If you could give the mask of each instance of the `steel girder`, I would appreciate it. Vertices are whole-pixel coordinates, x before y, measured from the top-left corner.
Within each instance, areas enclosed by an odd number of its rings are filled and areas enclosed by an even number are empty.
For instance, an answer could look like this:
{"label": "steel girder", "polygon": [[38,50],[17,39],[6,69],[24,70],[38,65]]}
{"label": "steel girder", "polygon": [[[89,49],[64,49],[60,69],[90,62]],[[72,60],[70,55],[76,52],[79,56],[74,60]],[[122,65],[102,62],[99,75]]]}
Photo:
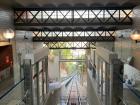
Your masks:
{"label": "steel girder", "polygon": [[98,31],[93,30],[95,31],[33,31],[33,41],[36,42],[78,42],[76,41],[81,42],[90,42],[105,41],[115,41],[115,31],[111,30],[113,31],[107,31],[101,30],[103,31],[96,30]]}
{"label": "steel girder", "polygon": [[44,46],[48,47],[50,49],[95,49],[95,42],[44,42]]}
{"label": "steel girder", "polygon": [[121,25],[132,25],[132,16],[133,14],[132,9],[125,7],[127,8],[115,8],[112,7],[108,8],[100,8],[78,9],[68,9],[70,8],[64,9],[41,9],[37,8],[31,9],[15,9],[14,14],[15,14],[14,19],[15,26],[80,26],[99,25],[112,25],[116,26]]}
{"label": "steel girder", "polygon": [[[14,23],[16,27],[16,29],[28,30],[28,29],[33,32],[33,41],[36,42],[45,42],[47,46],[51,49],[61,49],[65,48],[67,49],[72,48],[76,49],[80,48],[84,49],[88,48],[88,49],[93,47],[91,43],[99,41],[114,41],[115,39],[115,30],[119,27],[119,29],[123,29],[125,28],[121,26],[131,26],[133,21],[132,18],[133,12],[133,8],[131,7],[100,7],[96,8],[20,8],[14,9],[14,15],[15,13],[14,19]],[[105,27],[112,26],[116,28],[116,29],[112,30],[108,29],[99,29],[101,28],[96,29],[86,30],[82,29],[78,30],[74,29],[73,30],[61,29],[56,30],[56,29],[49,30],[45,28],[52,27],[57,27],[55,26],[62,27],[60,26],[65,27],[69,26],[72,27],[77,27],[77,26],[81,28],[86,27],[86,28],[90,26],[93,27],[98,26]],[[72,43],[80,43],[75,46],[71,46],[75,44]],[[85,44],[85,46],[81,46],[79,45],[84,45]],[[36,28],[40,28],[39,30]],[[68,45],[72,45],[70,46],[66,46]]]}

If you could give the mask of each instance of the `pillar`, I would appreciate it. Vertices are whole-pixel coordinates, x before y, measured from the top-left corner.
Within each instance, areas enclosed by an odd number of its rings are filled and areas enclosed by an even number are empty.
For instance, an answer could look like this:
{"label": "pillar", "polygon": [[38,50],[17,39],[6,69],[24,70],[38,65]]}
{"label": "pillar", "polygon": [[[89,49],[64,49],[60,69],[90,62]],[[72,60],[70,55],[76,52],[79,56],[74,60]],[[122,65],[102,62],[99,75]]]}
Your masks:
{"label": "pillar", "polygon": [[119,105],[121,102],[122,97],[123,99],[123,83],[121,81],[122,75],[123,77],[123,71],[122,73],[123,69],[123,64],[120,60],[116,59],[113,59],[112,62],[110,71],[111,75],[110,80],[111,78],[111,85],[110,83],[111,87],[110,95],[111,97],[111,104],[109,105]]}
{"label": "pillar", "polygon": [[28,105],[33,105],[33,97],[32,84],[32,73],[31,60],[27,59],[24,60],[24,66],[23,64],[24,70],[24,94],[26,94],[25,103]]}

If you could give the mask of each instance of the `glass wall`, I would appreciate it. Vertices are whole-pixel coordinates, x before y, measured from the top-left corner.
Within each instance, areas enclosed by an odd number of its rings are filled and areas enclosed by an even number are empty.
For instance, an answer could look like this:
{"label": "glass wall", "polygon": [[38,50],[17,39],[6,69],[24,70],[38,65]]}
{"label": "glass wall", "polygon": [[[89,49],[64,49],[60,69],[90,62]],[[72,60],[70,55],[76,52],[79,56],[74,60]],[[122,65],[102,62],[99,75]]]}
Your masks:
{"label": "glass wall", "polygon": [[102,101],[103,105],[109,105],[107,103],[109,102],[108,98],[109,99],[108,97],[110,96],[110,91],[109,93],[110,89],[110,81],[109,76],[110,78],[109,73],[108,65],[110,65],[102,59],[100,58],[98,59],[99,61],[98,60],[99,64],[99,66],[98,64],[99,70],[96,71],[98,72],[97,75],[98,79],[97,77],[98,84],[98,88],[97,88],[100,100]]}
{"label": "glass wall", "polygon": [[32,70],[33,78],[32,82],[33,80],[32,84],[33,82],[32,86],[33,90],[33,101],[34,105],[39,105],[43,104],[43,103],[46,98],[48,85],[47,84],[47,69],[46,64],[47,66],[46,62],[47,58],[43,59],[33,65]]}
{"label": "glass wall", "polygon": [[95,83],[94,84],[97,96],[99,97],[100,101],[103,105],[110,105],[110,99],[111,101],[110,97],[110,93],[111,89],[110,86],[111,82],[110,75],[110,64],[108,63],[102,58],[96,55],[95,56],[93,52],[92,54],[94,55],[90,57],[93,57],[93,59],[89,58],[91,59],[88,64],[89,68],[92,73],[92,77],[93,77]]}

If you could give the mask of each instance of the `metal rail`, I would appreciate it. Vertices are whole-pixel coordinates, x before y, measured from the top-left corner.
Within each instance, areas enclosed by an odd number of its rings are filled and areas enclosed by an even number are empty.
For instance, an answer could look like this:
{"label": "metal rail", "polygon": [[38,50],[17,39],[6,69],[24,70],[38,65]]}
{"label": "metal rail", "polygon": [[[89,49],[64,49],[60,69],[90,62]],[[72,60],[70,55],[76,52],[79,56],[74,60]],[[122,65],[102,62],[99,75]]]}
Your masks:
{"label": "metal rail", "polygon": [[69,94],[69,96],[67,100],[67,105],[70,105],[71,99],[71,96],[73,84],[75,83],[75,86],[76,84],[76,89],[73,91],[77,92],[77,98],[72,98],[72,99],[77,100],[77,101],[76,105],[79,104],[77,105],[82,105],[82,101],[80,95],[80,93],[78,87],[77,81],[75,82],[74,82],[74,79],[72,82],[71,88]]}
{"label": "metal rail", "polygon": [[72,83],[69,94],[67,102],[67,105],[69,105],[70,99],[71,89],[72,91],[73,80]]}
{"label": "metal rail", "polygon": [[81,105],[81,100],[79,91],[77,81],[76,83],[77,92],[78,98],[78,104]]}

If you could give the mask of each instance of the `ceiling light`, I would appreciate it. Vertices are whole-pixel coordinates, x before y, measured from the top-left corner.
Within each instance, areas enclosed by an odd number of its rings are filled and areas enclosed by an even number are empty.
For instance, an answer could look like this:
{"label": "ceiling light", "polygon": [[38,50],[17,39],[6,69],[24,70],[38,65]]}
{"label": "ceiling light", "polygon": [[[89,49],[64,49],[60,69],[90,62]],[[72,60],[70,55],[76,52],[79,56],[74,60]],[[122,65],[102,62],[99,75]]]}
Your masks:
{"label": "ceiling light", "polygon": [[140,41],[140,32],[139,34],[136,30],[130,37],[131,39],[137,42]]}
{"label": "ceiling light", "polygon": [[14,38],[15,34],[13,30],[12,29],[8,29],[3,33],[3,37],[6,39],[10,40]]}

